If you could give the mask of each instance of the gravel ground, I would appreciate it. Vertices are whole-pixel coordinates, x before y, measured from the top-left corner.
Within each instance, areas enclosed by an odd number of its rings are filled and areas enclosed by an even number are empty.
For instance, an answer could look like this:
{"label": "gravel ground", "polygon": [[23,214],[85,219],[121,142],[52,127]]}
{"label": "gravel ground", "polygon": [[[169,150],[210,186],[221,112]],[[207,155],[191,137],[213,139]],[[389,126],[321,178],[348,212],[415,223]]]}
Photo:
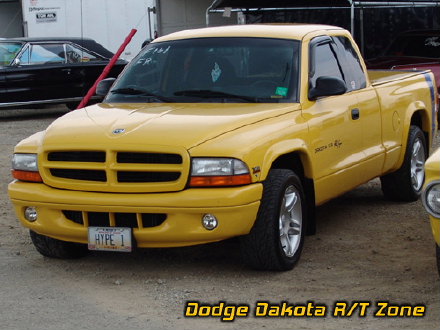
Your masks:
{"label": "gravel ground", "polygon": [[[56,108],[51,109],[8,111],[0,112],[0,259],[1,263],[0,274],[0,329],[207,329],[256,329],[262,328],[287,329],[440,329],[440,285],[435,262],[434,244],[427,216],[420,202],[402,204],[383,200],[379,180],[374,180],[319,208],[317,214],[318,233],[307,238],[302,258],[292,272],[259,272],[248,269],[241,264],[237,239],[196,247],[168,249],[149,249],[130,254],[96,253],[80,260],[55,260],[42,257],[34,249],[27,231],[18,223],[7,195],[7,185],[10,180],[10,160],[14,145],[22,139],[37,131],[42,130],[67,110]],[[219,318],[184,318],[183,313],[186,301],[198,301],[211,304],[222,301],[232,304],[248,304],[251,308],[250,316],[232,322],[221,322]],[[290,304],[328,305],[327,317],[287,317],[273,318],[252,316],[256,301],[268,301],[276,305],[286,300]],[[426,305],[425,317],[379,318],[373,316],[376,302],[388,301],[392,304]],[[332,306],[338,301],[367,301],[372,303],[365,317],[332,317]]]}

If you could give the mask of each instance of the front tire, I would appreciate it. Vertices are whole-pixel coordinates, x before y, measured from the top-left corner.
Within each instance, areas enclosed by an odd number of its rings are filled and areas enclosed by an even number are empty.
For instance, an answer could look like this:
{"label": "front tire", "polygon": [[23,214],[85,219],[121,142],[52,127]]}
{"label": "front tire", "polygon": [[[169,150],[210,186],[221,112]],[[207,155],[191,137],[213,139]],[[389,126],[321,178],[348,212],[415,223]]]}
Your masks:
{"label": "front tire", "polygon": [[30,235],[32,241],[37,251],[44,256],[52,258],[65,259],[73,259],[80,258],[89,253],[87,246],[88,245],[76,243],[63,241],[59,240],[39,234],[31,230]]}
{"label": "front tire", "polygon": [[425,138],[423,131],[417,126],[411,125],[409,133],[407,146],[404,161],[400,169],[387,175],[381,177],[382,190],[385,197],[391,200],[409,202],[418,200],[421,194],[425,177],[424,166],[427,156],[427,150]]}
{"label": "front tire", "polygon": [[241,238],[241,248],[244,262],[254,269],[263,270],[275,270],[282,271],[292,269],[299,259],[303,247],[306,228],[305,222],[307,209],[304,191],[300,178],[292,171],[285,169],[272,169],[269,173],[268,177],[264,183],[264,188],[263,195],[259,211],[254,226],[249,234]]}

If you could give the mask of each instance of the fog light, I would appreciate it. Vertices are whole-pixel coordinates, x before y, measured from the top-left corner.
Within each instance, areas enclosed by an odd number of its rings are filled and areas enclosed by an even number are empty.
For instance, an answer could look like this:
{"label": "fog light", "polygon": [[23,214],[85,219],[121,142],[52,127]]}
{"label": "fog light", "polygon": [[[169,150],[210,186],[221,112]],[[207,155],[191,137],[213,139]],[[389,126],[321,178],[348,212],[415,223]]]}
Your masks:
{"label": "fog light", "polygon": [[213,230],[214,229],[218,226],[218,222],[217,218],[213,215],[211,214],[205,214],[202,219],[202,223],[205,229],[209,230]]}
{"label": "fog light", "polygon": [[35,207],[27,207],[25,210],[24,215],[27,220],[31,222],[33,222],[37,220],[37,212]]}

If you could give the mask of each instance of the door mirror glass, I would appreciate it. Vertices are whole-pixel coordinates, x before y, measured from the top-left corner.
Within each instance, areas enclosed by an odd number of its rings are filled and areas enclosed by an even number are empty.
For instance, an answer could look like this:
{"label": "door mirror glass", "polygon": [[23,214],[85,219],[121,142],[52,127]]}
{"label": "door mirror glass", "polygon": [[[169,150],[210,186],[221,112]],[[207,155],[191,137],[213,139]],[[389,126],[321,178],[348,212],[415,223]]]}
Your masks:
{"label": "door mirror glass", "polygon": [[338,95],[344,94],[347,90],[345,82],[339,78],[327,76],[321,76],[316,79],[315,87],[311,88],[309,91],[309,100],[315,100],[319,97]]}
{"label": "door mirror glass", "polygon": [[15,58],[17,59],[14,59],[11,65],[14,66],[18,66],[22,63],[21,62],[19,58]]}
{"label": "door mirror glass", "polygon": [[96,89],[96,95],[102,96],[106,96],[110,89],[116,79],[114,78],[106,78],[108,79],[104,79],[99,82]]}

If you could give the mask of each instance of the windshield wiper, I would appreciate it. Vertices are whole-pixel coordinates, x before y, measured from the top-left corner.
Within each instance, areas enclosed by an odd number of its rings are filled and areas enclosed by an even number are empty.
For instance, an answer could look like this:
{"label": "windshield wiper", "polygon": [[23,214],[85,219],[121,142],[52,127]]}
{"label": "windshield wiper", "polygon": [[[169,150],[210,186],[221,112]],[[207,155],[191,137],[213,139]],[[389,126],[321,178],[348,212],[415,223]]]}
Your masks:
{"label": "windshield wiper", "polygon": [[250,102],[257,103],[261,101],[258,98],[247,96],[228,93],[220,91],[208,90],[181,90],[183,91],[178,91],[174,93],[174,95],[179,96],[190,96],[205,98],[226,98],[241,99]]}
{"label": "windshield wiper", "polygon": [[140,96],[153,97],[161,101],[166,102],[171,102],[173,101],[168,98],[160,95],[149,91],[144,90],[131,87],[128,87],[124,88],[120,88],[109,91],[114,94],[138,95]]}

